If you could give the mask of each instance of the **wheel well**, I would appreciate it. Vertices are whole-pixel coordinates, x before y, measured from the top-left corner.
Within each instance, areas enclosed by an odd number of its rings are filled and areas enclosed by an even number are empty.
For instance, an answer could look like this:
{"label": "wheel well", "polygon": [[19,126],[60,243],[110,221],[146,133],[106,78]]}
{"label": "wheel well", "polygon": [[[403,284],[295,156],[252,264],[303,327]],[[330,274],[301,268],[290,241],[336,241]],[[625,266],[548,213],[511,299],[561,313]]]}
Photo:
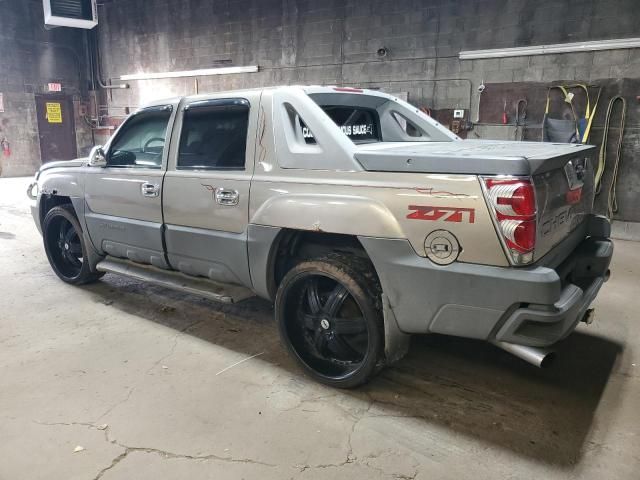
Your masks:
{"label": "wheel well", "polygon": [[270,280],[269,290],[273,298],[282,279],[291,268],[304,259],[316,258],[334,252],[340,252],[358,256],[367,259],[370,263],[370,259],[356,236],[349,235],[319,232],[302,231],[285,229],[277,237],[271,252],[271,257],[269,262]]}
{"label": "wheel well", "polygon": [[50,210],[55,207],[61,205],[68,204],[73,207],[70,197],[65,196],[51,195],[43,195],[41,199],[40,210],[40,220],[41,226],[45,217]]}

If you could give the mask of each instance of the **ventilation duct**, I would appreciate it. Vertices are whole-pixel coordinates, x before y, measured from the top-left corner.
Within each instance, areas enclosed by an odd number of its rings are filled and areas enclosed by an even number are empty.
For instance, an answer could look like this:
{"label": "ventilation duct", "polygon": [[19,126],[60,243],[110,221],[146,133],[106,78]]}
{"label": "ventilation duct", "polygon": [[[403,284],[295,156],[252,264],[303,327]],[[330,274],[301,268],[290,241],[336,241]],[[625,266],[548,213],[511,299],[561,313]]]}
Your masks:
{"label": "ventilation duct", "polygon": [[96,0],[43,0],[44,17],[45,25],[54,26],[62,26],[75,28],[92,29],[98,24]]}

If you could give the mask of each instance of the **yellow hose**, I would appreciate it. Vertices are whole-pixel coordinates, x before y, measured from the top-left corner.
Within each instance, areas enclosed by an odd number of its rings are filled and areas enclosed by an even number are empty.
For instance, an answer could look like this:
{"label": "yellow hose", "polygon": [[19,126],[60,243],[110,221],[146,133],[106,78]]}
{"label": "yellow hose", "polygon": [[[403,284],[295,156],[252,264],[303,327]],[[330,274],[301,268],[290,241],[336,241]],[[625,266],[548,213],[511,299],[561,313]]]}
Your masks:
{"label": "yellow hose", "polygon": [[610,101],[607,110],[597,168],[595,176],[595,189],[596,195],[600,194],[602,187],[602,181],[606,169],[607,149],[608,137],[612,113],[615,106],[616,102],[621,101],[621,116],[619,126],[619,135],[616,148],[616,153],[613,167],[612,178],[607,194],[607,215],[610,219],[618,210],[616,195],[616,189],[619,166],[621,159],[621,153],[627,107],[626,100],[620,96],[615,96]]}

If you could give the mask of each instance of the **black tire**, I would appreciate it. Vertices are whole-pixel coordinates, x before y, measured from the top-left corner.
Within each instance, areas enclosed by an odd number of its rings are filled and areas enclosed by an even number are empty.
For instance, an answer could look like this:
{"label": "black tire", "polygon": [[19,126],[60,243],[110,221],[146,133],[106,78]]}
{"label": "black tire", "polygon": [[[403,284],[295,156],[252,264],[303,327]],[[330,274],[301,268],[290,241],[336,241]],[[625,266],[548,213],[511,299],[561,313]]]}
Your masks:
{"label": "black tire", "polygon": [[367,260],[358,257],[339,254],[331,254],[324,257],[298,263],[285,275],[278,288],[275,304],[275,314],[282,340],[293,357],[311,377],[320,382],[337,388],[352,388],[366,383],[377,373],[382,363],[384,348],[383,319],[381,305],[381,289],[373,267]]}
{"label": "black tire", "polygon": [[89,283],[97,280],[105,274],[91,271],[87,260],[87,250],[81,228],[71,205],[66,204],[52,208],[46,215],[43,222],[43,237],[46,254],[52,268],[58,277],[66,283],[77,285]]}

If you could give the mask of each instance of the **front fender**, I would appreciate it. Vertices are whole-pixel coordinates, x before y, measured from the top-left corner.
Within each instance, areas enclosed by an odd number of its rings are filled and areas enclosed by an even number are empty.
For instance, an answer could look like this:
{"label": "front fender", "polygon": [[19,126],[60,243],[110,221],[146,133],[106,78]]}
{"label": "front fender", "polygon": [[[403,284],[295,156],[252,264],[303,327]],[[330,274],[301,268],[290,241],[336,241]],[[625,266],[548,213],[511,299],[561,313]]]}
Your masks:
{"label": "front fender", "polygon": [[39,195],[45,194],[46,195],[65,196],[70,198],[77,197],[83,197],[84,193],[83,185],[80,179],[80,172],[74,170],[64,169],[52,169],[43,171],[37,179]]}
{"label": "front fender", "polygon": [[38,177],[37,181],[38,189],[38,194],[36,202],[35,201],[38,216],[36,222],[40,228],[44,212],[40,212],[43,202],[43,197],[47,198],[52,197],[68,197],[73,205],[79,220],[84,230],[84,186],[82,180],[81,173],[75,169],[61,168],[55,168],[48,170],[42,171]]}
{"label": "front fender", "polygon": [[[30,208],[36,226],[42,235],[42,223],[45,213],[43,208],[46,199],[53,197],[66,197],[70,199],[73,204],[80,221],[84,228],[83,218],[84,218],[84,200],[83,186],[79,180],[79,173],[76,171],[69,171],[68,169],[57,168],[41,170],[37,173],[33,182],[29,184],[26,194],[30,200]],[[34,195],[34,189],[37,185],[37,193]]]}
{"label": "front fender", "polygon": [[71,165],[71,161],[59,167],[41,170],[37,176],[38,193],[37,199],[32,201],[32,214],[38,228],[42,234],[42,221],[45,215],[43,208],[46,204],[46,200],[56,197],[68,198],[72,204],[79,222],[82,228],[85,244],[87,248],[88,260],[91,270],[95,272],[95,265],[103,258],[95,249],[89,234],[85,219],[84,174],[81,166]]}
{"label": "front fender", "polygon": [[390,238],[405,238],[403,231],[395,217],[385,205],[378,201],[366,197],[353,195],[313,194],[290,194],[269,198],[257,210],[250,220],[251,224],[302,230],[353,235]]}

